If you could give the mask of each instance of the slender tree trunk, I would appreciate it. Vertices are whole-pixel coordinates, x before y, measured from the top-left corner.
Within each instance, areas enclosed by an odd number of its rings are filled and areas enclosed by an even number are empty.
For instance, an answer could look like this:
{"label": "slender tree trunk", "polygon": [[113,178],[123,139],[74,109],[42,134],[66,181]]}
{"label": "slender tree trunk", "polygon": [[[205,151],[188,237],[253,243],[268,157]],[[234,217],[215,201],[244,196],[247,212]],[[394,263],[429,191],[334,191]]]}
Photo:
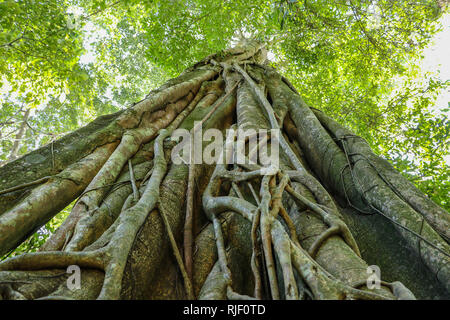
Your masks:
{"label": "slender tree trunk", "polygon": [[16,135],[15,138],[10,154],[8,158],[8,161],[12,161],[16,159],[19,150],[21,139],[22,139],[25,132],[25,130],[27,126],[27,121],[29,116],[30,110],[31,109],[27,109],[24,114],[23,116],[23,120],[20,126],[19,130]]}
{"label": "slender tree trunk", "polygon": [[[9,258],[0,263],[0,296],[4,299],[339,299],[385,299],[448,298],[450,286],[449,214],[432,202],[381,158],[375,155],[365,141],[322,113],[309,107],[288,81],[266,64],[265,50],[259,43],[250,42],[205,58],[128,109],[103,117],[47,146],[32,152],[0,168],[0,255],[6,254],[76,199],[71,214],[38,251]],[[260,164],[196,164],[175,163],[170,156],[177,142],[170,138],[175,129],[187,129],[194,138],[200,124],[203,130],[215,128],[225,135],[229,128],[279,130],[279,137],[268,135],[262,142],[272,146],[277,138],[280,146],[279,167],[269,171]],[[72,289],[67,283],[70,273],[65,272],[70,265],[81,267],[81,289]],[[373,275],[367,272],[376,269],[373,264],[381,268],[379,287],[372,288]],[[203,142],[201,151],[207,150],[209,143]],[[250,158],[252,151],[248,145],[246,156]],[[225,141],[226,148],[235,138]]]}

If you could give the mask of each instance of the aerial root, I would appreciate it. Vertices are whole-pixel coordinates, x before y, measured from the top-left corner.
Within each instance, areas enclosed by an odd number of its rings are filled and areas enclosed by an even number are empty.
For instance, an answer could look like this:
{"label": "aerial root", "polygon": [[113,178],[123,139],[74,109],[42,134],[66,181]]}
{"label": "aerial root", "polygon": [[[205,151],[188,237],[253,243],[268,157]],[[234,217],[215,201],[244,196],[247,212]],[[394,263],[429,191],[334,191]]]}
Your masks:
{"label": "aerial root", "polygon": [[47,182],[50,178],[51,180],[52,176],[48,176],[29,182],[19,185],[9,188],[5,189],[0,191],[0,195],[1,195],[19,190],[32,186],[39,184],[41,184]]}
{"label": "aerial root", "polygon": [[[193,256],[192,252],[193,244],[193,230],[194,208],[195,167],[195,164],[193,162],[189,165],[188,180],[187,192],[186,199],[186,213],[183,234],[184,260],[187,275],[191,282],[193,278]],[[191,159],[193,159],[193,151],[191,147]]]}
{"label": "aerial root", "polygon": [[360,251],[357,244],[348,227],[336,214],[328,212],[330,210],[325,210],[320,206],[312,202],[308,199],[297,192],[289,185],[287,185],[286,190],[294,199],[305,205],[310,209],[316,213],[320,215],[323,221],[330,227],[325,231],[318,237],[310,248],[309,252],[312,257],[316,257],[315,256],[322,245],[326,240],[332,236],[336,235],[340,235],[344,240],[357,255],[361,257]]}
{"label": "aerial root", "polygon": [[[12,258],[0,263],[0,270],[33,270],[53,268],[62,268],[72,265],[76,265],[87,268],[93,268],[104,270],[105,276],[102,288],[98,299],[119,299],[120,297],[122,280],[128,256],[138,232],[150,212],[155,208],[159,198],[159,191],[161,182],[167,170],[167,164],[165,158],[163,146],[163,141],[169,134],[167,130],[163,129],[160,132],[155,142],[155,151],[153,172],[138,201],[133,205],[121,213],[114,223],[109,241],[104,247],[91,251],[73,252],[63,251],[50,251],[25,254],[17,257]],[[168,232],[171,233],[169,228]]]}
{"label": "aerial root", "polygon": [[[388,296],[356,289],[352,286],[348,285],[337,279],[324,270],[306,251],[298,247],[291,241],[290,245],[292,256],[292,261],[294,266],[307,284],[311,290],[315,298],[322,299],[326,299],[352,300],[356,299],[369,300],[380,300],[393,299]],[[277,228],[281,232],[285,232],[281,228]]]}
{"label": "aerial root", "polygon": [[[80,220],[86,217],[93,216],[109,189],[105,187],[113,183],[117,179],[125,164],[129,164],[130,175],[135,201],[139,196],[130,160],[136,153],[143,144],[153,140],[157,135],[159,131],[167,127],[170,131],[185,118],[189,110],[192,110],[204,93],[198,94],[194,97],[192,92],[190,92],[173,103],[170,103],[161,110],[148,113],[144,112],[140,115],[138,127],[126,129],[122,136],[121,141],[94,177],[86,188],[85,192],[80,196],[68,218],[52,236],[51,238],[62,238],[69,230],[78,229],[83,230],[84,225],[78,228]],[[78,250],[78,243],[70,244],[71,238],[68,245],[68,249]],[[75,232],[74,237],[79,238]]]}
{"label": "aerial root", "polygon": [[[149,213],[156,207],[159,201],[159,188],[167,170],[167,165],[164,153],[163,144],[164,140],[196,106],[198,101],[204,96],[205,92],[201,92],[187,108],[180,113],[168,128],[160,130],[159,134],[154,143],[154,164],[152,170],[148,173],[149,181],[146,176],[141,183],[140,191],[136,182],[134,169],[129,157],[120,159],[128,163],[131,184],[133,190],[132,199],[122,211],[113,224],[104,232],[102,236],[82,251],[72,251],[74,250],[40,252],[36,254],[27,254],[8,260],[0,265],[0,270],[19,269],[40,269],[66,267],[74,263],[82,267],[102,269],[105,273],[104,282],[98,299],[120,299],[121,285],[127,259],[137,234]],[[171,229],[167,219],[163,211],[159,210],[170,240],[174,254],[184,279],[187,296],[190,300],[194,298],[192,283],[187,275]],[[219,103],[215,106],[214,111],[218,108],[229,94],[221,98]],[[133,135],[129,135],[130,140],[135,137]],[[78,206],[85,204],[81,201]],[[138,139],[145,139],[139,136]],[[207,116],[211,116],[211,111]]]}
{"label": "aerial root", "polygon": [[272,231],[272,237],[275,251],[278,257],[281,267],[283,277],[285,298],[288,300],[298,300],[299,298],[298,290],[294,274],[291,257],[290,242],[289,236],[285,233],[277,233]]}
{"label": "aerial root", "polygon": [[[251,267],[255,283],[254,288],[254,297],[259,300],[262,299],[262,283],[260,271],[261,268],[260,263],[260,259],[261,253],[259,248],[258,235],[258,229],[260,225],[261,213],[260,206],[257,210],[253,215],[251,233],[252,246]],[[246,182],[248,186],[251,191],[255,201],[260,205],[260,200],[252,186],[250,182]],[[233,186],[235,191],[239,198],[244,199],[243,195],[238,186],[234,181]],[[231,300],[234,300],[229,296],[227,297]]]}
{"label": "aerial root", "polygon": [[[339,218],[337,214],[330,214],[304,197],[298,198],[293,192],[292,187],[288,186],[287,191],[297,199],[305,204],[321,216],[323,220],[330,228],[316,241],[312,247],[311,254],[314,256],[326,239],[333,235],[339,233],[356,254],[361,257],[359,249],[350,231],[344,222]],[[280,134],[279,142],[282,149],[288,157],[290,161],[295,168],[300,178],[307,187],[312,191],[314,195],[318,195],[322,202],[329,204],[332,211],[337,209],[327,193],[318,181],[308,173],[300,162],[284,136]],[[244,78],[251,87],[266,113],[272,129],[281,129],[275,116],[274,110],[262,91],[255,83],[252,79],[238,64],[232,65]]]}
{"label": "aerial root", "polygon": [[[310,255],[314,257],[324,242],[330,237],[336,235],[340,235],[345,241],[360,258],[361,256],[358,246],[347,225],[339,218],[337,214],[329,213],[330,209],[312,202],[298,193],[291,187],[288,175],[280,172],[276,175],[280,178],[280,184],[279,188],[272,197],[273,201],[272,215],[276,218],[279,213],[285,221],[291,234],[293,241],[299,245],[295,227],[288,214],[282,204],[281,199],[282,192],[286,189],[294,198],[295,200],[299,201],[321,216],[323,220],[329,227],[312,245],[310,251]],[[222,178],[228,179],[234,182],[246,181],[263,175],[263,169],[259,169],[246,172],[242,172],[238,170],[231,171],[224,169],[219,172],[219,176]]]}
{"label": "aerial root", "polygon": [[254,278],[255,283],[254,292],[254,296],[258,299],[262,299],[262,282],[260,272],[261,267],[260,264],[260,257],[261,253],[259,249],[258,236],[257,232],[259,227],[261,214],[261,210],[258,208],[253,217],[252,222],[251,236],[252,242],[252,246],[251,267]]}
{"label": "aerial root", "polygon": [[170,225],[169,221],[168,221],[163,209],[159,205],[159,211],[168,234],[172,249],[174,255],[181,272],[184,282],[187,298],[191,300],[195,299],[191,277],[189,276],[187,272],[181,256],[172,231]]}
{"label": "aerial root", "polygon": [[232,170],[228,170],[224,169],[219,173],[219,177],[226,179],[231,180],[234,182],[238,182],[250,180],[256,178],[258,178],[264,175],[262,169],[251,171],[245,172],[247,171],[239,171],[238,169]]}
{"label": "aerial root", "polygon": [[[192,252],[193,242],[193,231],[194,209],[194,196],[195,174],[195,164],[193,160],[194,156],[194,148],[190,147],[190,161],[188,179],[188,184],[186,200],[186,214],[183,235],[184,261],[186,268],[186,273],[189,280],[192,284],[193,262],[193,256]],[[191,135],[191,141],[193,141],[193,135],[201,129],[203,124],[207,122],[208,120],[234,91],[240,83],[236,82],[227,93],[223,95],[217,100],[212,108],[193,129]],[[205,88],[206,92],[206,87],[201,86],[200,93]]]}
{"label": "aerial root", "polygon": [[[83,251],[93,251],[101,248],[106,247],[111,240],[117,227],[119,223],[119,219],[116,219],[102,235],[96,240],[91,244],[83,249]],[[133,199],[132,195],[130,195],[130,199]]]}
{"label": "aerial root", "polygon": [[70,297],[54,295],[49,295],[47,296],[41,297],[34,300],[45,300],[54,301],[71,300],[76,300]]}
{"label": "aerial root", "polygon": [[[233,294],[232,285],[232,278],[230,270],[227,263],[225,245],[220,223],[217,217],[218,212],[216,212],[215,207],[217,202],[216,194],[219,190],[223,176],[227,170],[223,164],[217,164],[203,196],[203,207],[208,218],[213,224],[214,231],[218,256],[218,260],[216,265],[211,272],[202,289],[200,296],[202,297],[202,292],[210,290],[210,287],[226,287],[226,293],[230,293],[230,297],[236,298],[240,295]],[[238,196],[242,197],[242,193],[238,190],[234,191]],[[226,200],[235,198],[230,196],[231,197],[225,197]],[[212,291],[213,293],[221,290],[220,288]],[[211,283],[217,283],[220,285],[214,285]],[[205,296],[210,296],[207,292]],[[236,184],[234,188],[238,188]]]}
{"label": "aerial root", "polygon": [[286,210],[282,204],[280,207],[280,214],[283,219],[285,222],[289,230],[292,241],[298,246],[300,246],[300,244],[298,238],[298,237],[295,226],[291,218]]}
{"label": "aerial root", "polygon": [[278,186],[276,186],[276,179],[271,179],[271,191],[270,189],[272,201],[271,206],[272,207],[271,211],[271,215],[276,219],[279,214],[282,217],[286,224],[289,230],[292,239],[299,247],[300,245],[295,226],[292,220],[283,205],[282,200],[282,196],[285,189],[288,185],[290,183],[288,175],[281,174],[281,172],[278,172],[277,175],[280,179]]}
{"label": "aerial root", "polygon": [[10,284],[4,284],[0,282],[0,301],[3,297],[4,298],[8,300],[27,300],[27,298],[21,294],[21,293],[13,289],[12,285]]}
{"label": "aerial root", "polygon": [[230,300],[258,300],[253,297],[246,295],[239,294],[233,291],[229,285],[227,288],[227,298]]}
{"label": "aerial root", "polygon": [[[388,282],[381,280],[378,283],[384,286],[389,288],[394,296],[399,300],[416,300],[416,298],[412,292],[401,282],[400,281]],[[354,283],[351,286],[356,289],[363,286],[367,285],[367,281],[366,280],[362,280],[362,281]]]}
{"label": "aerial root", "polygon": [[136,183],[135,176],[134,178],[134,173],[132,164],[131,159],[128,159],[129,170],[131,185],[132,185],[133,197],[134,201],[137,202],[140,196]]}
{"label": "aerial root", "polygon": [[328,219],[324,222],[328,222],[330,227],[321,234],[319,236],[314,242],[311,246],[309,250],[309,254],[314,258],[319,250],[326,240],[333,236],[337,235],[341,236],[344,240],[357,255],[361,257],[360,252],[355,240],[350,231],[348,227],[344,222],[339,219]]}
{"label": "aerial root", "polygon": [[[187,116],[198,104],[206,94],[208,94],[207,88],[211,87],[211,85],[203,85],[199,91],[186,107],[176,115],[170,124],[154,121],[154,126],[149,126],[146,130],[143,126],[139,142],[141,142],[140,146],[147,141],[151,141],[148,143],[153,155],[155,154],[155,140],[151,140],[156,133],[157,127],[164,127],[168,134],[169,135],[177,128]],[[120,182],[131,182],[132,190],[132,197],[126,200],[121,212],[127,209],[138,202],[143,188],[153,173],[153,167],[148,171],[142,179],[142,174],[139,175],[141,179],[137,178],[137,172],[132,165],[133,157],[138,154],[127,153],[127,160],[124,162],[128,162],[129,180]],[[89,232],[86,232],[86,228],[92,229],[100,223],[101,219],[97,219],[97,216],[89,215],[85,221],[80,221],[77,226],[81,231],[80,233],[75,235],[70,241],[68,249],[75,251],[82,250]],[[100,189],[91,187],[80,196],[80,201],[83,202],[85,194]],[[100,186],[100,188],[108,186],[115,185],[116,183]],[[169,150],[172,146],[170,144],[166,144]],[[129,133],[128,135],[131,137],[134,135]],[[109,171],[104,174],[108,175]],[[125,147],[128,144],[124,143]],[[135,135],[139,136],[136,132]],[[105,195],[103,199],[107,196]]]}
{"label": "aerial root", "polygon": [[[298,300],[299,296],[291,261],[291,255],[289,245],[289,237],[284,233],[282,238],[279,234],[271,234],[275,252],[278,258],[281,267],[284,283],[284,290],[285,298],[289,300]],[[288,175],[274,175],[269,182],[269,190],[271,198],[271,206],[270,215],[273,223],[277,218],[283,206],[282,201],[282,195],[289,181]],[[294,227],[292,221],[286,211],[282,211],[281,216],[283,217],[287,224],[292,236],[296,237],[296,232]],[[281,177],[278,185],[276,183],[276,176]],[[296,244],[299,244],[297,239]]]}
{"label": "aerial root", "polygon": [[17,270],[38,270],[56,268],[65,268],[71,265],[77,265],[81,267],[100,269],[103,270],[105,266],[105,260],[104,253],[101,249],[96,251],[84,252],[71,252],[51,251],[27,253],[9,259],[0,263],[0,271]]}
{"label": "aerial root", "polygon": [[319,236],[313,243],[308,251],[311,257],[315,258],[316,255],[318,251],[326,240],[331,237],[340,234],[340,228],[336,226],[332,226],[319,235]]}

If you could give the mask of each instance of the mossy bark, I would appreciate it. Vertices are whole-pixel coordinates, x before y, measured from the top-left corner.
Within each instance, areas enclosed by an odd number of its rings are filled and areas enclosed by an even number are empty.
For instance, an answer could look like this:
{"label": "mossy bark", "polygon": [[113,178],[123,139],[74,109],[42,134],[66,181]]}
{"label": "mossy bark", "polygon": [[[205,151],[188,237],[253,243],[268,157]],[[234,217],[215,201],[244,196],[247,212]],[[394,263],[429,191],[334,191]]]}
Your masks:
{"label": "mossy bark", "polygon": [[[39,251],[7,259],[0,263],[0,298],[5,299],[251,299],[400,299],[416,297],[426,299],[449,298],[449,276],[448,214],[420,193],[385,161],[376,156],[362,140],[322,113],[310,108],[285,78],[265,64],[265,50],[260,43],[244,43],[223,53],[209,56],[148,95],[145,99],[122,111],[105,116],[49,145],[32,152],[0,168],[0,255],[6,254],[70,203],[77,200],[70,215]],[[272,173],[263,172],[260,165],[197,165],[189,174],[189,164],[172,164],[170,155],[175,142],[166,139],[177,127],[191,130],[199,120],[204,129],[217,128],[225,135],[228,128],[280,129],[280,168]],[[81,290],[70,290],[67,285],[66,267],[73,264],[81,266]],[[367,267],[374,263],[381,268],[381,288],[369,289]],[[187,209],[188,194],[192,202]]]}

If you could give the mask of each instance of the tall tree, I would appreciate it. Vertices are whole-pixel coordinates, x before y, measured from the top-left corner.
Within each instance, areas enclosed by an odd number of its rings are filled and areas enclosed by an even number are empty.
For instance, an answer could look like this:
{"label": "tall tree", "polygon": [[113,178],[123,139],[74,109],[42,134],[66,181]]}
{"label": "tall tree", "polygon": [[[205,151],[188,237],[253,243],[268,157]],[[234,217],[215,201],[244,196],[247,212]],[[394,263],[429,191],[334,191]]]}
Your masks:
{"label": "tall tree", "polygon": [[[0,285],[2,298],[14,299],[172,299],[176,298],[227,299],[399,299],[448,297],[450,280],[450,216],[409,182],[385,160],[373,153],[366,141],[330,118],[326,114],[307,105],[289,81],[268,65],[264,45],[254,40],[241,42],[236,46],[205,58],[127,109],[98,118],[88,125],[71,133],[0,168],[0,256],[12,250],[31,234],[74,201],[70,214],[39,251],[9,258],[0,263]],[[199,131],[199,121],[203,129],[214,128],[223,131],[232,128],[274,129],[280,132],[279,137],[269,135],[265,141],[270,144],[277,140],[280,146],[280,167],[265,171],[260,164],[177,164],[172,161],[171,152],[177,143],[168,137],[178,128]],[[68,289],[66,268],[71,265],[81,266],[81,289]],[[380,288],[368,289],[368,264],[381,267]],[[248,158],[252,151],[245,147]]]}
{"label": "tall tree", "polygon": [[[366,139],[376,153],[386,158],[434,201],[448,210],[449,168],[444,158],[448,151],[449,125],[444,106],[435,104],[435,97],[450,84],[442,75],[421,74],[417,68],[424,49],[442,27],[439,20],[445,13],[445,2],[438,0],[413,1],[369,0],[324,0],[302,1],[283,0],[225,1],[219,0],[131,1],[101,0],[90,1],[78,0],[14,1],[8,0],[0,3],[0,163],[6,163],[19,140],[17,155],[22,155],[88,123],[100,115],[116,112],[143,98],[148,91],[159,86],[205,56],[228,47],[241,34],[258,38],[267,44],[271,63],[282,74],[288,77],[310,105],[322,110]],[[30,109],[26,133],[21,139],[14,139],[22,123],[23,110]],[[54,228],[46,228],[40,233],[43,237]],[[399,86],[399,78],[405,85]]]}

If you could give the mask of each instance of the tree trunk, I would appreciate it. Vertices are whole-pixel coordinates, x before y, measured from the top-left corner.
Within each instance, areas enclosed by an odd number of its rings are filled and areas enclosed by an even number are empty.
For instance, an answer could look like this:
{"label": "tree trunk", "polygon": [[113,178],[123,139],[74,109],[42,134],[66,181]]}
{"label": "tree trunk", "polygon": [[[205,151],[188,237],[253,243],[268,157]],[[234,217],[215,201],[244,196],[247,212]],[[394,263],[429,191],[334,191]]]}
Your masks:
{"label": "tree trunk", "polygon": [[[205,58],[128,109],[101,118],[49,145],[36,150],[0,168],[0,255],[6,254],[76,199],[71,213],[39,251],[9,258],[0,263],[0,297],[4,299],[343,299],[378,299],[449,298],[450,282],[449,214],[426,197],[381,158],[375,155],[365,141],[322,113],[308,106],[288,81],[267,65],[263,46],[253,41]],[[267,145],[280,142],[279,167],[267,171],[261,163],[247,164],[178,164],[170,157],[177,142],[169,136],[177,129],[188,129],[194,139],[201,129],[217,129],[225,135],[229,128],[279,130],[279,136],[265,136]],[[81,267],[81,289],[69,287],[67,267],[72,265]],[[381,280],[378,287],[372,288],[369,264],[381,267]],[[245,156],[250,157],[250,146],[245,146]],[[203,141],[201,153],[209,147]]]}
{"label": "tree trunk", "polygon": [[27,121],[29,116],[30,110],[31,109],[27,109],[24,114],[23,116],[23,120],[21,124],[18,132],[15,137],[14,143],[9,156],[8,161],[12,161],[16,159],[20,146],[21,139],[22,139],[25,132],[25,130],[27,126]]}

